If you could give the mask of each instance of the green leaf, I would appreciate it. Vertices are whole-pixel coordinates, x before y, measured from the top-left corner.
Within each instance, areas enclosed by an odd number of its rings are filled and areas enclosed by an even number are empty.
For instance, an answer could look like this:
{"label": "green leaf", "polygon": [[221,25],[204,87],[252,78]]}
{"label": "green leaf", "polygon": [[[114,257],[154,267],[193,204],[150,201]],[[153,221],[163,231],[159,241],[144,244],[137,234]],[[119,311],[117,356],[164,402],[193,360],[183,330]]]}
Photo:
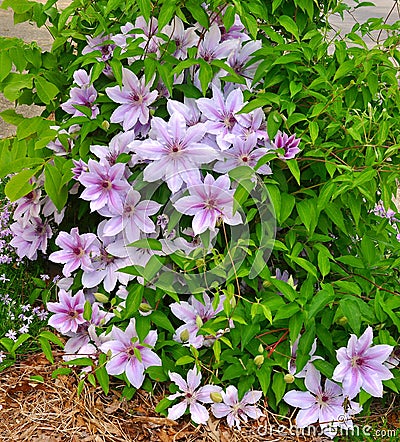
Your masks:
{"label": "green leaf", "polygon": [[290,259],[301,267],[317,279],[317,271],[315,265],[303,258],[296,257],[292,256],[289,256]]}
{"label": "green leaf", "polygon": [[90,321],[92,317],[92,306],[90,302],[86,300],[84,306],[83,318],[87,321]]}
{"label": "green leaf", "polygon": [[195,0],[189,0],[184,3],[185,8],[189,11],[195,20],[197,22],[202,26],[207,29],[209,28],[209,17],[205,10],[199,2]]}
{"label": "green leaf", "polygon": [[143,298],[144,292],[144,286],[136,283],[129,288],[128,294],[125,305],[126,305],[123,315],[123,319],[131,318],[138,310]]}
{"label": "green leaf", "polygon": [[68,198],[68,190],[66,186],[62,185],[62,175],[56,166],[49,163],[47,163],[45,167],[45,180],[44,185],[46,192],[56,207],[58,211],[62,210],[66,203]]}
{"label": "green leaf", "polygon": [[170,21],[174,15],[177,8],[176,1],[174,0],[164,0],[164,1],[161,7],[158,17],[158,27],[159,29],[163,29],[165,25],[167,25]]}
{"label": "green leaf", "polygon": [[351,59],[346,61],[341,64],[340,65],[335,74],[333,80],[334,81],[346,75],[353,70],[355,63],[354,59]]}
{"label": "green leaf", "polygon": [[342,312],[347,319],[349,325],[354,332],[359,336],[361,325],[361,319],[360,310],[358,304],[349,297],[346,297],[339,302]]}
{"label": "green leaf", "polygon": [[33,189],[34,185],[29,182],[32,177],[42,169],[39,167],[35,169],[26,169],[13,176],[7,183],[5,187],[5,194],[11,201],[15,201],[22,197],[26,195]]}
{"label": "green leaf", "polygon": [[39,342],[43,352],[45,356],[52,365],[54,362],[54,358],[52,352],[51,347],[48,340],[44,338],[39,336],[38,339]]}
{"label": "green leaf", "polygon": [[150,0],[137,0],[138,6],[139,4],[139,9],[144,18],[145,18],[146,22],[149,22],[151,11],[152,6]]}
{"label": "green leaf", "polygon": [[203,95],[206,95],[207,90],[212,79],[214,74],[213,73],[212,67],[206,62],[202,59],[199,59],[198,61],[200,65],[199,74],[199,78],[202,90]]}
{"label": "green leaf", "polygon": [[151,250],[162,251],[162,245],[159,240],[152,238],[144,238],[146,239],[141,239],[134,242],[130,244],[130,246],[138,248],[149,249]]}
{"label": "green leaf", "polygon": [[160,327],[165,329],[174,334],[175,330],[175,329],[166,315],[162,312],[158,310],[154,310],[149,316],[149,317],[157,327]]}
{"label": "green leaf", "polygon": [[299,36],[299,32],[298,28],[296,24],[292,18],[286,15],[283,15],[278,18],[278,21],[283,28],[288,32],[294,36],[298,42],[300,41]]}
{"label": "green leaf", "polygon": [[51,332],[47,330],[45,330],[41,332],[38,337],[42,337],[50,341],[56,345],[61,346],[59,347],[64,348],[64,345],[60,338],[59,339],[56,335]]}
{"label": "green leaf", "polygon": [[286,161],[287,165],[288,165],[289,169],[299,185],[300,185],[300,170],[298,165],[298,161],[295,159],[291,159]]}
{"label": "green leaf", "polygon": [[273,377],[272,385],[272,389],[275,395],[277,405],[280,402],[285,392],[286,388],[286,384],[284,380],[284,377],[283,373],[275,373]]}
{"label": "green leaf", "polygon": [[109,391],[109,376],[105,367],[105,365],[107,361],[107,357],[105,354],[101,353],[99,356],[99,362],[94,372],[97,380],[99,384],[103,390],[106,395],[108,395]]}
{"label": "green leaf", "polygon": [[72,360],[63,362],[63,365],[67,365],[86,366],[93,366],[94,364],[93,360],[91,358],[87,357],[77,357],[77,358]]}
{"label": "green leaf", "polygon": [[314,318],[317,314],[319,312],[326,307],[329,303],[333,301],[335,297],[334,292],[323,289],[322,289],[313,297],[310,306],[308,310],[308,318],[309,320]]}
{"label": "green leaf", "polygon": [[344,223],[344,220],[343,215],[340,208],[336,203],[332,202],[331,203],[327,205],[324,209],[324,210],[328,216],[333,222],[341,231],[347,235],[348,234],[347,229]]}
{"label": "green leaf", "polygon": [[54,99],[59,92],[59,89],[53,84],[41,77],[36,77],[34,81],[36,89],[36,91],[39,97],[42,101],[43,103],[48,104]]}
{"label": "green leaf", "polygon": [[330,263],[329,259],[326,254],[320,251],[319,250],[318,257],[318,266],[323,277],[324,277],[329,274],[330,270]]}

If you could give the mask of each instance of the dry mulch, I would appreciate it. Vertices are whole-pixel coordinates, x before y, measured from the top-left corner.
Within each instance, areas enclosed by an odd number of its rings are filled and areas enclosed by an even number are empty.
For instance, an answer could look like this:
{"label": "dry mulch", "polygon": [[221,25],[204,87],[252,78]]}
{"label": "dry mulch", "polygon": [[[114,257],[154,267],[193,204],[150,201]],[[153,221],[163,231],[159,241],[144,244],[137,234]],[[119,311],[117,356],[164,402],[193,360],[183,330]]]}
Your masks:
{"label": "dry mulch", "polygon": [[[257,436],[257,425],[268,425],[269,415],[258,422],[256,426],[243,427],[241,432],[233,431],[217,420],[211,421],[205,426],[194,427],[186,418],[175,422],[159,415],[154,410],[159,400],[168,393],[160,392],[158,397],[142,390],[138,391],[132,400],[126,401],[121,398],[120,385],[114,384],[109,395],[105,396],[100,388],[94,388],[89,384],[85,385],[81,395],[77,396],[77,386],[80,374],[52,377],[52,372],[58,367],[50,364],[42,354],[35,354],[0,373],[0,441],[15,442],[86,442],[159,441],[164,442],[187,441],[206,441],[217,442],[285,440],[284,438]],[[32,376],[43,376],[43,383],[32,380]]]}
{"label": "dry mulch", "polygon": [[[1,372],[0,377],[0,442],[125,442],[135,441],[188,442],[197,441],[212,442],[305,441],[290,431],[290,419],[278,418],[265,408],[265,417],[242,426],[241,431],[233,430],[226,426],[225,422],[211,418],[207,425],[195,427],[187,418],[176,422],[161,416],[154,411],[158,401],[168,394],[163,385],[157,386],[158,393],[154,395],[142,390],[137,391],[133,399],[128,402],[121,397],[122,384],[113,384],[109,395],[105,396],[100,388],[95,388],[89,384],[85,385],[81,395],[77,396],[78,373],[74,375],[52,377],[52,372],[62,364],[51,365],[42,354],[34,354]],[[32,380],[32,376],[43,376],[43,383]],[[313,437],[312,442],[326,441],[331,439]],[[399,422],[399,413],[393,418]]]}

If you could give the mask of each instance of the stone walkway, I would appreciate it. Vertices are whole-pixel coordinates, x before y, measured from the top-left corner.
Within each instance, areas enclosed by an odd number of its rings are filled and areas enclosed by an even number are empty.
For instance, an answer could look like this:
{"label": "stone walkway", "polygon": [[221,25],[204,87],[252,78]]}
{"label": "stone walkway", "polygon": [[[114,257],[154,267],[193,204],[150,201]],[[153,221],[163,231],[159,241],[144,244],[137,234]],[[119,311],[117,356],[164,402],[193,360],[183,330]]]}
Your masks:
{"label": "stone walkway", "polygon": [[[364,7],[359,9],[352,15],[345,13],[344,21],[337,15],[331,17],[331,22],[335,29],[343,34],[348,33],[356,22],[365,22],[368,18],[375,17],[387,17],[393,6],[395,6],[388,19],[388,23],[392,23],[400,18],[398,0],[375,0],[376,7]],[[22,38],[26,42],[36,41],[43,50],[49,50],[51,47],[51,37],[45,26],[39,29],[34,24],[26,23],[13,25],[13,14],[11,9],[6,10],[0,9],[0,35],[5,36]],[[18,112],[28,117],[41,114],[41,108],[37,106],[29,106],[23,105],[17,107]],[[14,134],[15,130],[13,126],[7,125],[0,117],[0,138],[10,136]],[[0,112],[14,106],[9,102],[0,94]],[[61,9],[69,4],[71,0],[58,0],[57,7]],[[355,3],[351,0],[347,0],[348,4]],[[47,0],[36,0],[43,3]],[[3,0],[0,0],[1,5]]]}

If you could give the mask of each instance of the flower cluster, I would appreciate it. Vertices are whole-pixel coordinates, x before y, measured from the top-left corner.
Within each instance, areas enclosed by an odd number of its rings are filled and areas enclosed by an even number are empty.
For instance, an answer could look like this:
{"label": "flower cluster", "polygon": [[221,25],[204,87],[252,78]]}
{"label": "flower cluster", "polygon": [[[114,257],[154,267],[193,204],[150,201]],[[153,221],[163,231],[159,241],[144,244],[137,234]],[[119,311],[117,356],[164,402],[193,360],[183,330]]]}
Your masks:
{"label": "flower cluster", "polygon": [[255,420],[264,415],[260,409],[255,405],[261,398],[263,392],[257,391],[248,391],[240,401],[238,397],[238,390],[232,385],[228,386],[225,393],[220,386],[210,385],[200,386],[202,376],[195,367],[188,371],[186,382],[178,373],[169,372],[169,376],[172,382],[179,388],[178,392],[167,397],[170,401],[180,398],[184,398],[179,402],[168,409],[168,418],[174,420],[180,418],[186,411],[188,406],[192,421],[198,424],[206,424],[209,418],[209,413],[207,409],[203,404],[212,404],[211,409],[213,415],[217,418],[226,417],[228,425],[232,427],[236,426],[239,430],[241,422],[247,422],[249,417]]}

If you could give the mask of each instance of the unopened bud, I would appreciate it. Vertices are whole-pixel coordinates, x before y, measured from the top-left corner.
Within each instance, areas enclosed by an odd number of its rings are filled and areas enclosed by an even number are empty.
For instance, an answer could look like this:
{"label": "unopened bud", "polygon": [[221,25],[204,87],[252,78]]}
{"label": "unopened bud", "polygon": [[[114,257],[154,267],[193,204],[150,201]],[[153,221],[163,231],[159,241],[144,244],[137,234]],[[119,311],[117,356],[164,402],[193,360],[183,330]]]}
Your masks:
{"label": "unopened bud", "polygon": [[217,392],[211,392],[210,395],[211,400],[215,403],[221,403],[223,399],[221,393]]}
{"label": "unopened bud", "polygon": [[109,129],[110,125],[110,123],[106,120],[105,120],[101,123],[101,128],[102,126],[103,130],[107,131]]}
{"label": "unopened bud", "polygon": [[284,376],[284,381],[289,384],[290,384],[294,382],[295,378],[292,374],[288,373]]}
{"label": "unopened bud", "polygon": [[94,293],[95,300],[101,303],[106,303],[110,300],[109,299],[105,294],[98,292]]}
{"label": "unopened bud", "polygon": [[181,332],[180,337],[181,342],[187,342],[189,339],[190,335],[188,330],[186,329]]}
{"label": "unopened bud", "polygon": [[271,283],[269,282],[270,281],[264,280],[262,284],[264,288],[265,287],[266,288],[271,286]]}
{"label": "unopened bud", "polygon": [[344,326],[345,325],[348,323],[348,318],[346,316],[342,316],[344,317],[340,317],[337,321],[337,324]]}
{"label": "unopened bud", "polygon": [[148,312],[152,311],[152,307],[147,303],[141,303],[139,306],[139,310],[144,313],[148,313]]}
{"label": "unopened bud", "polygon": [[202,319],[198,314],[196,317],[196,326],[199,328],[201,328],[203,325],[204,324]]}
{"label": "unopened bud", "polygon": [[258,348],[258,352],[262,354],[264,352],[264,348],[262,344],[260,344]]}
{"label": "unopened bud", "polygon": [[260,354],[256,356],[255,355],[254,362],[256,365],[256,366],[260,367],[264,362],[264,356],[261,354]]}

